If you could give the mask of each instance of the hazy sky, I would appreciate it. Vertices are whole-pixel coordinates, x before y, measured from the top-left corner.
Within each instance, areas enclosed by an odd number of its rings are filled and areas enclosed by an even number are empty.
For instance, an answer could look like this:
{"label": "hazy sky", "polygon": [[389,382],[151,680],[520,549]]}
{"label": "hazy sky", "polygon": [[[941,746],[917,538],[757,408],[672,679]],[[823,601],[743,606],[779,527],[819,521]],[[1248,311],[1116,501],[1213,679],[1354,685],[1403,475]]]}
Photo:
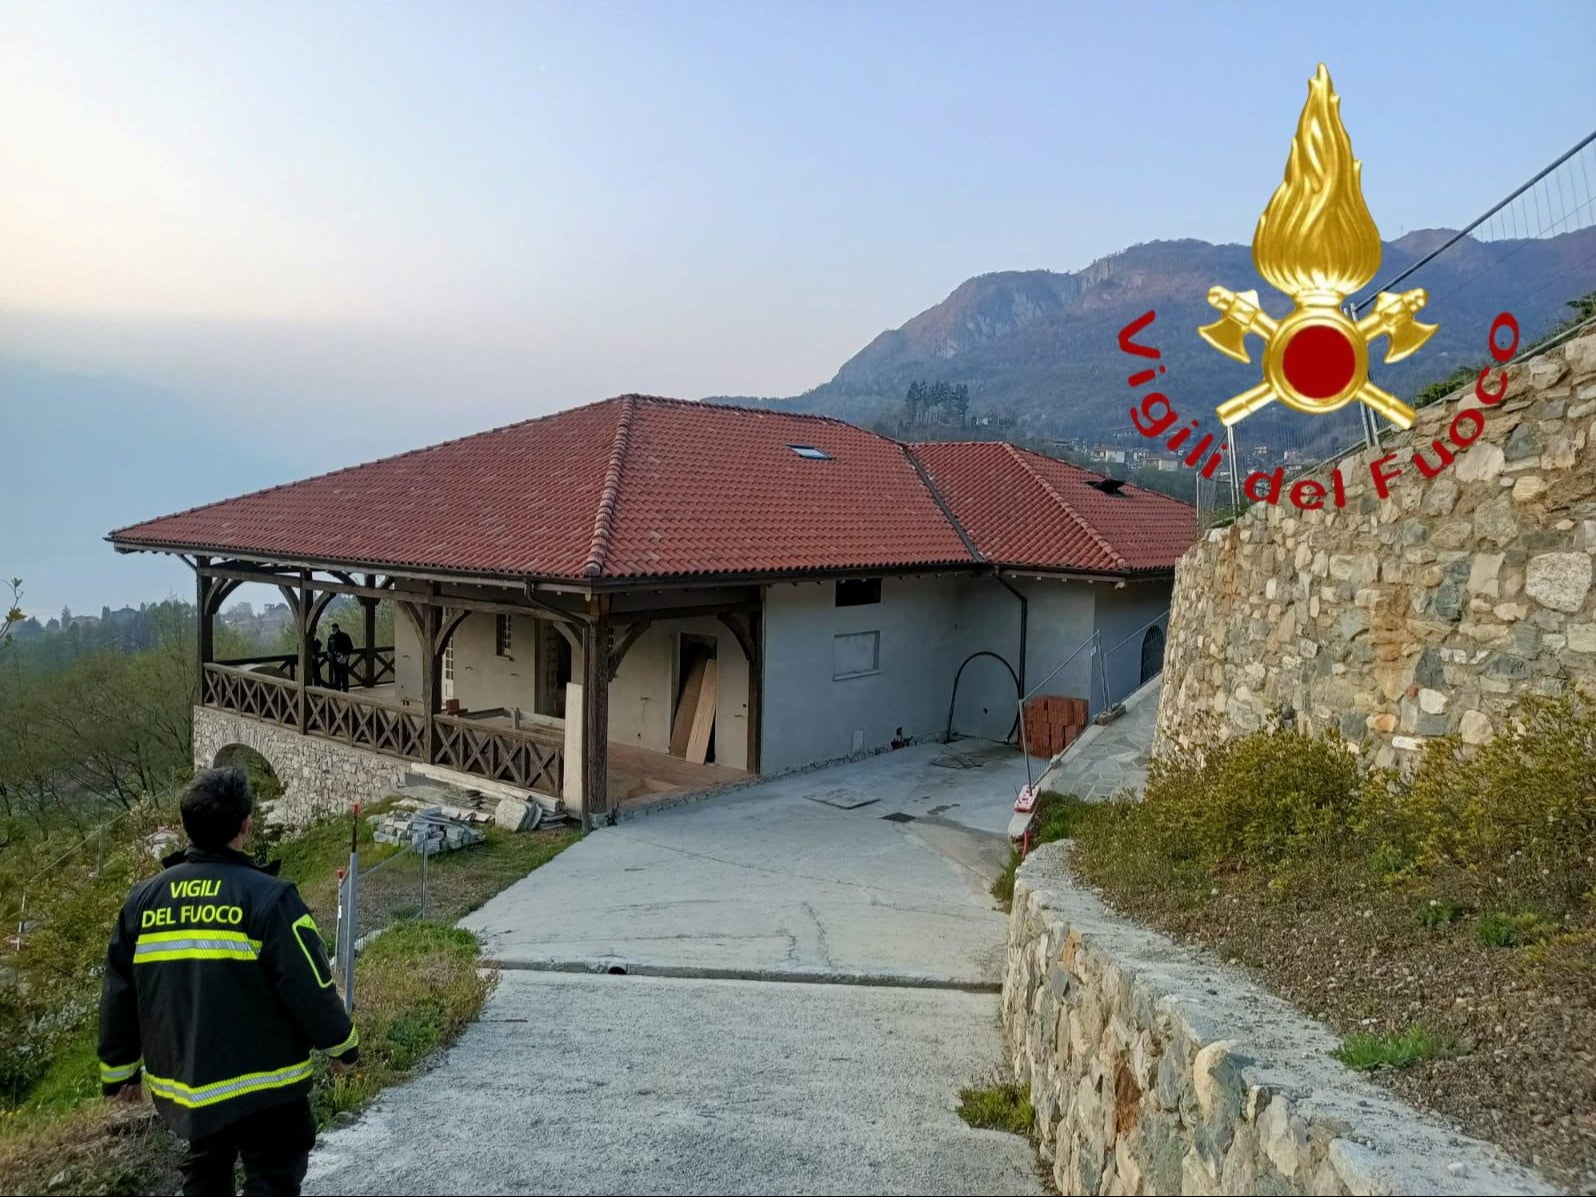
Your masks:
{"label": "hazy sky", "polygon": [[[1138,240],[1185,236],[1244,242],[1275,184],[1314,64],[1329,63],[1381,232],[1464,222],[1596,124],[1589,82],[1596,4],[1184,4],[856,3],[11,3],[0,1],[0,355],[60,372],[128,378],[245,435],[292,441],[297,420],[310,419],[283,478],[629,390],[679,395],[793,393],[818,383],[881,329],[900,324],[975,273],[1014,268],[1075,269]],[[99,604],[99,586],[55,575],[40,596]],[[154,514],[135,502],[122,522]]]}

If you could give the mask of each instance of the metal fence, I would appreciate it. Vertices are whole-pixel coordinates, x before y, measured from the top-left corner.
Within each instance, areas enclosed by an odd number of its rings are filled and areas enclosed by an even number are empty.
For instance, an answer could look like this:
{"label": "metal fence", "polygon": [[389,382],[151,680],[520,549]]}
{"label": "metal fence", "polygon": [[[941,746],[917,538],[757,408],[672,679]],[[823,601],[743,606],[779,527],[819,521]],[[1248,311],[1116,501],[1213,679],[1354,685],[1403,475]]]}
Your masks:
{"label": "metal fence", "polygon": [[1133,650],[1139,653],[1146,633],[1156,626],[1167,634],[1170,610],[1166,609],[1106,648],[1101,629],[1096,631],[1018,698],[1016,723],[1021,750],[1026,762],[1028,790],[1034,790],[1036,777],[1025,728],[1024,710],[1027,702],[1041,694],[1065,669],[1086,654],[1089,664],[1086,696],[1075,695],[1098,705],[1099,716],[1114,709],[1144,683],[1139,681],[1133,686],[1114,685],[1110,664],[1119,654]]}
{"label": "metal fence", "polygon": [[[355,1006],[355,962],[364,938],[407,918],[425,918],[428,912],[430,861],[439,845],[421,835],[395,852],[363,868],[356,823],[352,824],[348,866],[340,870],[333,950],[334,973],[338,977],[346,1010],[353,1013]],[[365,889],[372,890],[363,913],[362,900]]]}
{"label": "metal fence", "polygon": [[[1409,233],[1386,246],[1386,273],[1347,303],[1347,314],[1355,319],[1365,315],[1381,292],[1425,288],[1428,300],[1420,318],[1441,324],[1441,330],[1414,357],[1380,368],[1380,383],[1408,402],[1428,386],[1487,358],[1486,332],[1497,312],[1512,311],[1521,329],[1519,359],[1543,350],[1555,339],[1571,334],[1572,303],[1596,289],[1596,132],[1592,132],[1458,231],[1422,230]],[[1240,485],[1252,469],[1284,465],[1292,478],[1316,471],[1351,452],[1378,445],[1392,425],[1364,405],[1355,403],[1327,415],[1246,422],[1229,430],[1229,459],[1213,479],[1197,478],[1197,501],[1200,528],[1224,522],[1246,503]]]}

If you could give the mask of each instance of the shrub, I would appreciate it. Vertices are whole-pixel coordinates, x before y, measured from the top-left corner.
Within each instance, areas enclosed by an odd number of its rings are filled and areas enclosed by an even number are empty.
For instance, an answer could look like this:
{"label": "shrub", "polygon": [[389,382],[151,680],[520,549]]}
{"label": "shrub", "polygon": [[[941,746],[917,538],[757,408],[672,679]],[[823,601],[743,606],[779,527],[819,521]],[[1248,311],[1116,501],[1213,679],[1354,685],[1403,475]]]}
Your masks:
{"label": "shrub", "polygon": [[1566,911],[1596,885],[1596,710],[1587,698],[1571,693],[1558,698],[1526,697],[1517,729],[1471,751],[1451,737],[1431,741],[1408,777],[1388,772],[1372,777],[1365,788],[1358,825],[1377,853],[1409,870],[1445,875],[1485,897],[1526,899]]}
{"label": "shrub", "polygon": [[1344,833],[1356,810],[1362,779],[1358,760],[1336,736],[1313,737],[1288,728],[1258,731],[1210,746],[1201,754],[1186,749],[1152,762],[1144,801],[1131,805],[1128,830],[1148,837],[1170,862],[1192,861],[1208,873],[1234,867],[1272,866],[1311,855],[1315,849]]}

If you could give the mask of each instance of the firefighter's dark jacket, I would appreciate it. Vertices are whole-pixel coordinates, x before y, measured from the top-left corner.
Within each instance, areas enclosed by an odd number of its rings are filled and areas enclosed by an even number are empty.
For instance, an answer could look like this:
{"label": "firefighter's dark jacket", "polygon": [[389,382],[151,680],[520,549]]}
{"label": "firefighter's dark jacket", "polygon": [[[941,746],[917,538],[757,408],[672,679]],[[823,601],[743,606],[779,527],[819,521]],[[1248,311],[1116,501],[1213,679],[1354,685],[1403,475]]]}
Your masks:
{"label": "firefighter's dark jacket", "polygon": [[167,859],[165,870],[134,888],[124,905],[109,946],[100,1012],[99,1054],[102,1086],[108,1095],[142,1078],[166,1126],[191,1140],[211,1134],[246,1115],[307,1093],[313,1074],[313,1048],[350,1063],[357,1058],[358,1037],[338,995],[320,933],[295,887],[236,851],[190,849]]}

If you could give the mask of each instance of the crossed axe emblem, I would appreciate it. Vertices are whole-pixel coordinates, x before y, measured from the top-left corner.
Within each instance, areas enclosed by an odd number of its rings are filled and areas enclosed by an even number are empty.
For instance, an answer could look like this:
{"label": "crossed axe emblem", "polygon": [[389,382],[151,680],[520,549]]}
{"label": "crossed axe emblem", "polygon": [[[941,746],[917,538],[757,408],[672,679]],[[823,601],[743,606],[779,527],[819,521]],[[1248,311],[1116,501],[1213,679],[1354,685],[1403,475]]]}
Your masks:
{"label": "crossed axe emblem", "polygon": [[1243,363],[1251,362],[1245,341],[1249,333],[1263,338],[1263,382],[1221,403],[1216,410],[1223,424],[1230,427],[1275,399],[1308,414],[1326,414],[1356,399],[1401,428],[1410,428],[1415,417],[1414,409],[1368,380],[1369,345],[1381,336],[1390,338],[1383,362],[1391,364],[1414,354],[1439,327],[1415,319],[1428,300],[1424,289],[1378,294],[1371,313],[1355,322],[1337,307],[1338,295],[1299,296],[1296,308],[1279,322],[1261,309],[1257,290],[1236,293],[1215,285],[1207,294],[1208,303],[1221,313],[1221,319],[1197,330],[1204,340],[1225,355]]}

